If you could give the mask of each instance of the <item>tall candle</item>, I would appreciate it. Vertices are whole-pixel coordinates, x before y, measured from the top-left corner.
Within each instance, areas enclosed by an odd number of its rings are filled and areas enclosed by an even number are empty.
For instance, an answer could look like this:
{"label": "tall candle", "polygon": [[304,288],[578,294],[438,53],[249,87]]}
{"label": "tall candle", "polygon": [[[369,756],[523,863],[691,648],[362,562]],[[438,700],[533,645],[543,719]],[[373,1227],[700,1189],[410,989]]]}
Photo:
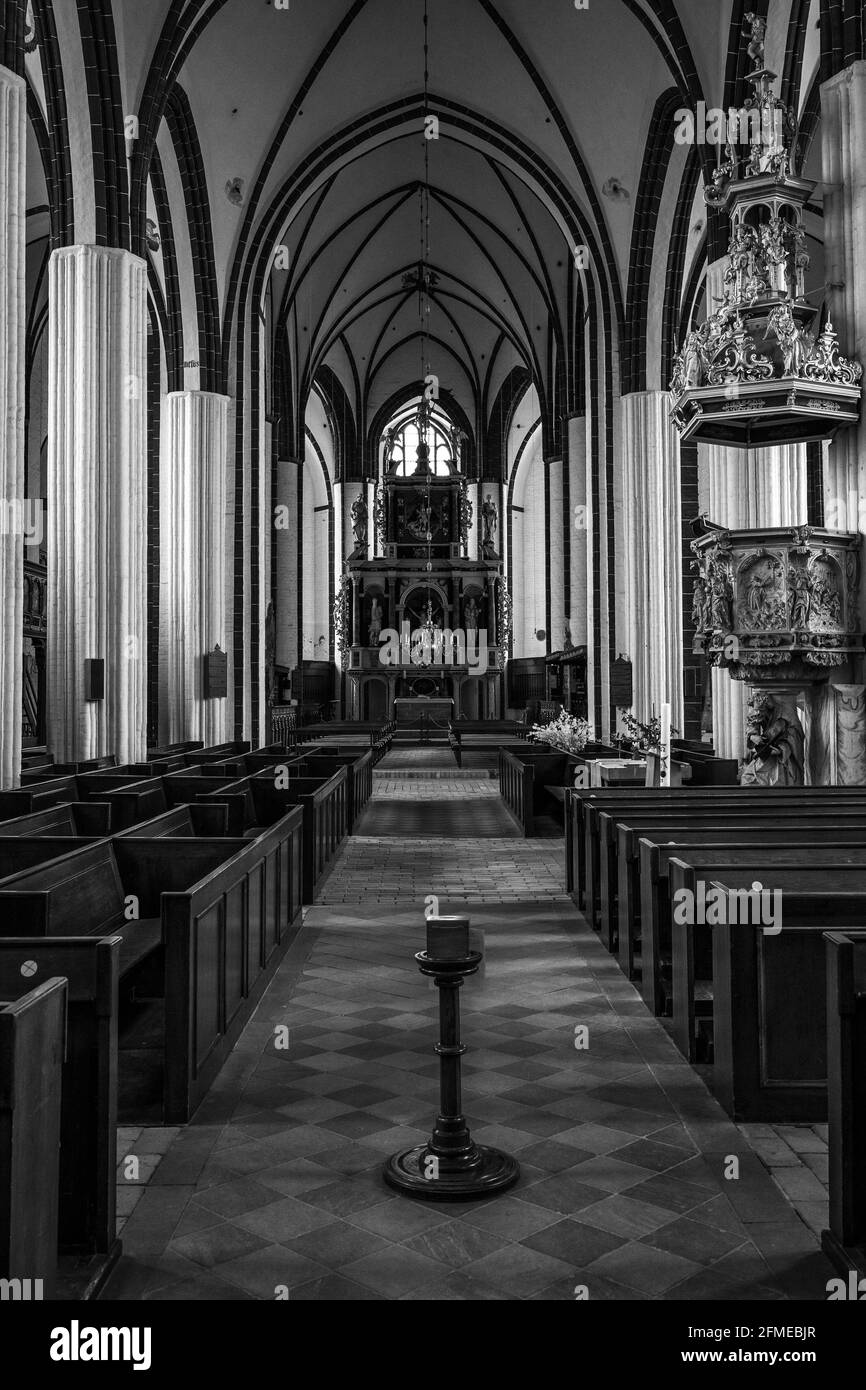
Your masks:
{"label": "tall candle", "polygon": [[661,705],[659,750],[660,766],[660,773],[659,786],[668,788],[671,784],[671,707],[668,702]]}

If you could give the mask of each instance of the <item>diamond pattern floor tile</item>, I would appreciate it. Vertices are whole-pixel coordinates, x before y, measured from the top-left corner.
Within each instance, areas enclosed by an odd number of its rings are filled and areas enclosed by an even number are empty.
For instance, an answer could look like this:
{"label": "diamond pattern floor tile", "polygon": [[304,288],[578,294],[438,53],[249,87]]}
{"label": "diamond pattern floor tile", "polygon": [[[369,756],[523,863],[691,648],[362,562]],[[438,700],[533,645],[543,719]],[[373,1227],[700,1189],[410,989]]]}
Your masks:
{"label": "diamond pattern floor tile", "polygon": [[[584,1284],[594,1300],[821,1298],[830,1273],[817,1239],[826,1173],[826,1134],[820,1126],[734,1127],[718,1108],[564,894],[563,841],[518,838],[490,778],[453,776],[445,748],[426,766],[400,749],[377,772],[372,800],[348,842],[199,1116],[182,1130],[121,1130],[119,1153],[146,1156],[141,1185],[121,1187],[124,1255],[106,1291],[106,1297],[191,1300],[414,1301],[575,1300]],[[466,912],[484,941],[485,967],[460,991],[465,1052],[464,1105],[475,1139],[513,1152],[522,1166],[519,1184],[502,1196],[464,1203],[425,1202],[397,1196],[383,1183],[382,1162],[390,1153],[425,1142],[438,1110],[437,991],[418,973],[412,956],[425,945],[424,903],[432,892],[442,914]],[[724,1182],[718,1154],[744,1153],[742,1186]],[[592,1046],[583,1052],[573,1046],[575,1025],[588,1024]],[[289,1026],[289,1048],[276,1049],[274,1025]]]}

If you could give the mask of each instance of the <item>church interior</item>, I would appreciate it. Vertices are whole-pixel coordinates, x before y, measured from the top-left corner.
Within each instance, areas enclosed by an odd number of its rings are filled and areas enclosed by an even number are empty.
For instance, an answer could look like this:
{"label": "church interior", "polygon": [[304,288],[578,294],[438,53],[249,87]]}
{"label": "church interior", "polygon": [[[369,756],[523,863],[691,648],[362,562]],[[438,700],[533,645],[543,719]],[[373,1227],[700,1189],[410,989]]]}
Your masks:
{"label": "church interior", "polygon": [[857,0],[3,0],[0,18],[0,1280],[3,1298],[79,1303],[253,1301],[577,1301],[783,1305],[866,1297],[866,819],[866,423],[866,8]]}

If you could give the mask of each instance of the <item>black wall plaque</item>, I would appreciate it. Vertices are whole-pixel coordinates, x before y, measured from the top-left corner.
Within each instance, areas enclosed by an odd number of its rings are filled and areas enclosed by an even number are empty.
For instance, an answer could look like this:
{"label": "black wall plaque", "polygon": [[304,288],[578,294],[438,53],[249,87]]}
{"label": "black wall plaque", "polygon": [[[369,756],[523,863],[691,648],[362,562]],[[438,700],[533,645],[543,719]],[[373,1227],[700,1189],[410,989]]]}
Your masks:
{"label": "black wall plaque", "polygon": [[84,695],[85,701],[98,701],[104,699],[104,659],[86,659],[84,665],[85,669],[84,678],[85,689]]}
{"label": "black wall plaque", "polygon": [[204,657],[204,698],[226,698],[228,693],[227,682],[227,654],[221,650],[217,644],[213,652],[206,653]]}
{"label": "black wall plaque", "polygon": [[620,657],[611,664],[610,673],[611,704],[614,708],[627,709],[632,706],[633,700],[632,665],[630,661]]}

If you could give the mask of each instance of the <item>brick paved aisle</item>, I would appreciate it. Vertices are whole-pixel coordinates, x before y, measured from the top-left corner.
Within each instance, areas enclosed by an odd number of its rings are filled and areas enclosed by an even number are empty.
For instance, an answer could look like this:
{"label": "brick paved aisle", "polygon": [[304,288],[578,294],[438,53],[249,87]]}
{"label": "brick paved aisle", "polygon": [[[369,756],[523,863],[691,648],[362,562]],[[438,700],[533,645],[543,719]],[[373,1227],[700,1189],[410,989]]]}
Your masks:
{"label": "brick paved aisle", "polygon": [[[793,1210],[739,1130],[731,1124],[563,893],[563,841],[524,841],[503,830],[495,783],[462,779],[405,779],[391,766],[378,777],[364,832],[348,844],[234,1054],[193,1121],[172,1139],[122,1229],[125,1253],[105,1297],[133,1299],[575,1299],[575,1286],[586,1285],[590,1299],[823,1299],[830,1271],[813,1233]],[[435,1116],[438,1086],[436,994],[412,960],[424,943],[423,899],[437,894],[441,912],[466,910],[485,938],[485,970],[463,988],[464,1104],[475,1138],[515,1153],[521,1164],[520,1184],[507,1195],[469,1204],[428,1204],[399,1197],[384,1186],[379,1171],[386,1155],[426,1139]],[[722,1177],[730,1154],[741,1161],[738,1181]],[[573,1046],[578,1024],[588,1027],[588,1050]],[[280,1051],[275,1030],[289,1028],[289,1047]]]}

